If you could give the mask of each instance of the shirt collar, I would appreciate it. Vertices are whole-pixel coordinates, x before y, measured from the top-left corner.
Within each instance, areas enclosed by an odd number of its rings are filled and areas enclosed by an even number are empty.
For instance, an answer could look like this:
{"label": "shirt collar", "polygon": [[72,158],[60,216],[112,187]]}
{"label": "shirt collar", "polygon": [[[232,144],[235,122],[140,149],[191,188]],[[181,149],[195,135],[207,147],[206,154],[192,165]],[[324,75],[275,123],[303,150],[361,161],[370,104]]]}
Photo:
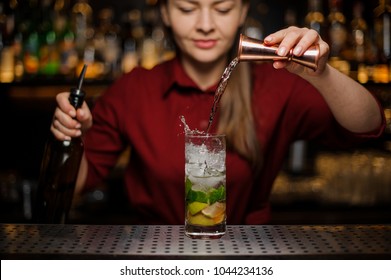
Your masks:
{"label": "shirt collar", "polygon": [[169,63],[168,72],[169,74],[167,78],[165,83],[163,95],[170,93],[171,89],[175,87],[182,90],[191,90],[194,92],[214,94],[217,88],[217,84],[210,87],[205,91],[201,90],[198,86],[188,75],[185,71],[182,64],[181,64],[180,60],[177,55],[175,58],[168,62]]}

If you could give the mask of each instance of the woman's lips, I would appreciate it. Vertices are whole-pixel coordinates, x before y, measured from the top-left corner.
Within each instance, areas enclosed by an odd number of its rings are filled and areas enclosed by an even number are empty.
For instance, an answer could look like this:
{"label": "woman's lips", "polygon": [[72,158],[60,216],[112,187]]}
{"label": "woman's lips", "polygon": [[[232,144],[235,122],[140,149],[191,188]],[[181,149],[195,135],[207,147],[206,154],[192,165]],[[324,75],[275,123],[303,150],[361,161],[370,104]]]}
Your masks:
{"label": "woman's lips", "polygon": [[212,48],[217,44],[217,40],[194,40],[195,45],[199,48],[204,49],[208,49]]}

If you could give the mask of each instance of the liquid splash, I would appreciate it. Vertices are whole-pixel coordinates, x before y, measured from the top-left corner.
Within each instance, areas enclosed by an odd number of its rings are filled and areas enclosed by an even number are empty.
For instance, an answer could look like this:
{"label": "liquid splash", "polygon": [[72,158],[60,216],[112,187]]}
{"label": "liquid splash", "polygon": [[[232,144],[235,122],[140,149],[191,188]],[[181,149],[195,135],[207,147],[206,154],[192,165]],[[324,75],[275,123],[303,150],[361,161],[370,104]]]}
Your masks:
{"label": "liquid splash", "polygon": [[190,129],[190,128],[186,122],[185,118],[184,116],[180,116],[180,119],[184,126],[184,131],[185,135],[188,134],[192,134],[196,135],[198,134],[203,135],[201,134],[206,134],[205,132],[201,131],[197,130],[199,129],[193,129],[195,130]]}
{"label": "liquid splash", "polygon": [[228,84],[229,79],[231,75],[231,74],[239,62],[239,58],[234,58],[230,63],[225,69],[220,80],[214,96],[214,99],[209,117],[208,125],[206,131],[199,131],[198,129],[192,130],[187,124],[184,116],[180,116],[181,122],[182,122],[184,126],[184,130],[185,134],[209,134],[209,131],[212,125],[218,106],[222,96],[223,95]]}

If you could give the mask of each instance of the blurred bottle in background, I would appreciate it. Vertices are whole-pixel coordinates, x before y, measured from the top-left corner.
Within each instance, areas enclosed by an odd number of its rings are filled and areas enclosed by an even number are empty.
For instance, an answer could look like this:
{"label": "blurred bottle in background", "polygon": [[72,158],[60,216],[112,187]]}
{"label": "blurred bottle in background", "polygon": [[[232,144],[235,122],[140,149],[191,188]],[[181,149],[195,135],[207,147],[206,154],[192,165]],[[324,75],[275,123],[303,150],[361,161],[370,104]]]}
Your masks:
{"label": "blurred bottle in background", "polygon": [[122,25],[121,34],[122,48],[123,50],[121,62],[121,70],[123,73],[127,73],[131,71],[135,67],[139,65],[137,49],[136,39],[134,35],[134,21],[136,16],[136,20],[140,12],[136,10],[129,11],[125,11],[122,15],[121,20],[121,27]]}
{"label": "blurred bottle in background", "polygon": [[147,69],[151,69],[161,61],[161,54],[163,45],[164,33],[161,25],[159,21],[159,11],[156,0],[146,0],[146,6],[142,14],[144,29],[144,37],[142,40],[140,55],[140,65]]}
{"label": "blurred bottle in background", "polygon": [[[168,36],[160,18],[157,0],[136,1],[128,4],[108,3],[101,1],[75,0],[28,0],[24,1],[6,0],[0,4],[0,20],[1,30],[0,51],[0,78],[2,82],[8,82],[50,77],[74,79],[84,64],[89,64],[86,79],[102,79],[109,80],[117,78],[121,73],[127,73],[137,65],[150,69],[159,63],[175,56],[175,46]],[[271,14],[271,6],[277,6],[268,0],[257,0],[250,12],[242,31],[248,36],[263,39],[265,32],[289,25],[304,25],[317,31],[330,46],[330,63],[342,72],[363,83],[370,81],[388,83],[391,75],[390,66],[390,0],[381,0],[374,3],[361,0],[351,0],[344,2],[340,0],[310,0],[292,3],[284,3],[283,10]],[[363,8],[375,8],[373,13]],[[118,7],[127,7],[122,10]]]}
{"label": "blurred bottle in background", "polygon": [[57,46],[59,54],[59,73],[64,76],[70,78],[74,78],[75,76],[76,67],[78,62],[78,54],[76,50],[75,33],[73,32],[72,23],[69,16],[70,6],[69,0],[56,0],[54,6],[54,22],[53,22],[55,31],[58,35]]}
{"label": "blurred bottle in background", "polygon": [[363,17],[363,11],[364,7],[362,1],[356,1],[353,5],[353,18],[350,24],[349,49],[348,59],[350,63],[350,76],[355,79],[363,83],[367,83],[369,78],[367,69],[366,65],[369,61],[368,55],[370,55],[369,34],[368,25],[366,21]]}
{"label": "blurred bottle in background", "polygon": [[[23,59],[24,71],[25,75],[24,78],[30,79],[35,77],[39,72],[39,38],[38,29],[40,21],[40,14],[38,2],[37,0],[30,0],[27,9],[24,14],[26,15],[23,28],[24,32],[23,39]],[[30,10],[30,16],[27,16]]]}
{"label": "blurred bottle in background", "polygon": [[39,27],[40,40],[39,55],[39,70],[40,74],[48,77],[57,75],[59,71],[60,65],[60,55],[59,51],[58,46],[59,33],[55,31],[54,23],[55,17],[54,2],[51,0],[42,0],[41,5],[40,12],[42,13],[41,20]]}
{"label": "blurred bottle in background", "polygon": [[377,61],[374,70],[373,78],[375,82],[384,83],[388,83],[390,80],[390,73],[391,47],[391,11],[390,0],[379,0],[379,4],[374,10],[374,32],[375,40],[377,51]]}
{"label": "blurred bottle in background", "polygon": [[103,71],[98,75],[102,78],[117,77],[120,73],[120,59],[121,53],[119,31],[120,33],[120,27],[113,22],[114,13],[113,9],[109,8],[105,8],[100,10],[98,16],[98,25],[95,31],[94,38],[94,43],[96,54],[95,61],[100,63]]}
{"label": "blurred bottle in background", "polygon": [[346,18],[342,10],[342,0],[329,0],[329,7],[328,24],[329,22],[328,31],[328,39],[330,47],[330,64],[344,74],[349,75],[350,69],[350,64],[345,58],[343,53],[347,50],[347,38],[348,36],[346,22]]}
{"label": "blurred bottle in background", "polygon": [[97,64],[95,59],[96,51],[93,39],[94,39],[94,33],[93,10],[90,5],[88,0],[77,0],[72,7],[72,21],[73,31],[75,35],[75,47],[78,54],[78,62],[76,68],[76,73],[80,73],[84,65],[85,64],[89,66],[86,73],[85,78],[89,79],[93,79],[98,77],[103,72],[102,67],[98,62]]}
{"label": "blurred bottle in background", "polygon": [[316,30],[320,35],[323,39],[325,37],[326,29],[326,22],[325,17],[323,11],[322,0],[309,0],[308,3],[308,12],[306,16],[305,17],[305,23],[307,27]]}
{"label": "blurred bottle in background", "polygon": [[13,5],[12,1],[8,6],[0,2],[0,66],[0,83],[8,83],[13,81],[14,77],[14,53],[13,42],[15,26],[15,9],[17,7]]}

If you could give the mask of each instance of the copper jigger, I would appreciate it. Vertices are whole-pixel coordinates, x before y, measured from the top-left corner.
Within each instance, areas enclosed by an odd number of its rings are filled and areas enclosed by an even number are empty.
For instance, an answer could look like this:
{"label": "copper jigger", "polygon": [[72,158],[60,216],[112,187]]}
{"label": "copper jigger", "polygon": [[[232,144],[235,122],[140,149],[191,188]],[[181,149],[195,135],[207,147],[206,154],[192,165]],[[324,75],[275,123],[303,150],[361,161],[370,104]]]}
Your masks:
{"label": "copper jigger", "polygon": [[238,57],[239,61],[275,61],[279,60],[288,61],[293,61],[306,67],[313,69],[314,71],[317,69],[319,56],[319,45],[315,45],[310,47],[303,55],[298,57],[293,54],[293,50],[289,51],[288,55],[284,56],[279,56],[277,53],[278,45],[268,46],[263,43],[263,41],[256,39],[240,34],[240,38],[237,57]]}

